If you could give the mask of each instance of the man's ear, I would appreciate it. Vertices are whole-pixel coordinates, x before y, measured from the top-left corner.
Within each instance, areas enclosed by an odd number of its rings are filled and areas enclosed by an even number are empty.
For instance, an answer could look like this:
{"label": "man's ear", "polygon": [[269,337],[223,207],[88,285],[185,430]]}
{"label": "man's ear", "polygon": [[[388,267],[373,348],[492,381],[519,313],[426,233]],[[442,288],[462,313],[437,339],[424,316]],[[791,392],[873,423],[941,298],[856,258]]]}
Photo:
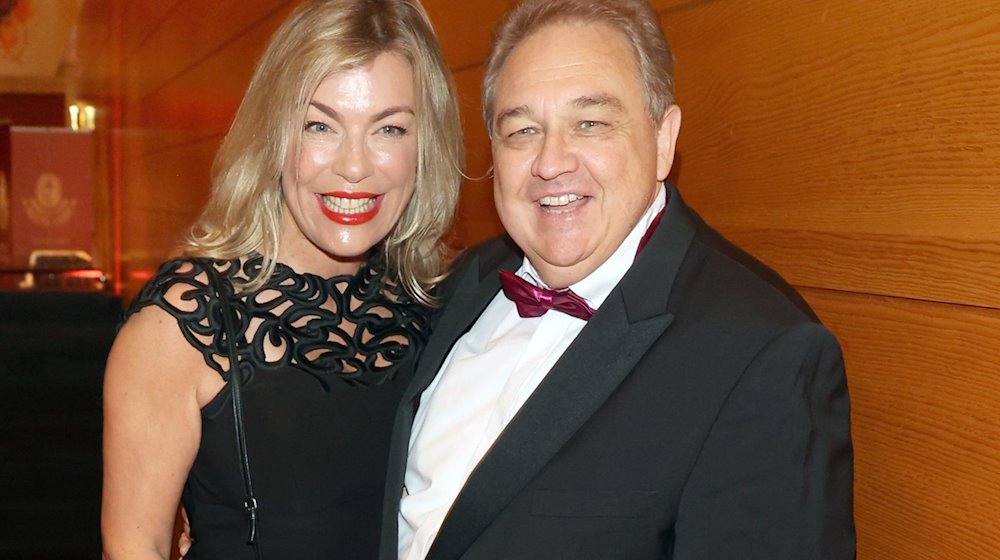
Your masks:
{"label": "man's ear", "polygon": [[671,105],[665,112],[657,132],[657,179],[661,182],[665,181],[671,169],[674,159],[676,143],[681,123],[681,111],[677,105]]}

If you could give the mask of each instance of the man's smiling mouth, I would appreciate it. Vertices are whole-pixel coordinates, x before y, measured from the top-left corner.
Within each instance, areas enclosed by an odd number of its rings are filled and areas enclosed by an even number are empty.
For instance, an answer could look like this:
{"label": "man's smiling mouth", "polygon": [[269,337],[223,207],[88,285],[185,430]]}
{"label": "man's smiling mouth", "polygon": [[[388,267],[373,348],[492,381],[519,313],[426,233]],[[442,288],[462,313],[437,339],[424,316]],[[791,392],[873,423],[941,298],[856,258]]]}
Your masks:
{"label": "man's smiling mouth", "polygon": [[572,203],[583,199],[584,197],[577,194],[570,193],[566,194],[541,197],[538,202],[543,208],[553,208],[564,207]]}

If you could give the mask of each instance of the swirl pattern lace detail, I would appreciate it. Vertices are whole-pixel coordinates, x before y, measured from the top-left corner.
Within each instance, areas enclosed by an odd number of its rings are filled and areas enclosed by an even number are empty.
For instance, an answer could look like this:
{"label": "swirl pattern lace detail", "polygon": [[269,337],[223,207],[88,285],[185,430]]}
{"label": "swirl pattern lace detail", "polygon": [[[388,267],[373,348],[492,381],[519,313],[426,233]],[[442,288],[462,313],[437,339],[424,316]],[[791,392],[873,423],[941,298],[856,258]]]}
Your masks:
{"label": "swirl pattern lace detail", "polygon": [[231,313],[235,312],[235,328],[238,333],[237,351],[242,367],[263,368],[292,366],[311,374],[328,389],[333,378],[355,385],[376,385],[392,379],[400,363],[415,355],[426,342],[430,310],[407,296],[399,285],[383,281],[384,267],[380,259],[371,259],[353,276],[338,276],[328,279],[309,274],[300,274],[279,263],[273,275],[261,289],[248,294],[236,295],[235,284],[254,275],[263,265],[263,257],[256,255],[244,260],[218,261],[196,258],[176,259],[163,263],[155,276],[144,286],[126,313],[126,317],[149,305],[159,306],[176,319],[186,340],[202,354],[207,364],[225,377],[227,354],[220,303],[208,282],[204,267],[213,266],[219,273]]}

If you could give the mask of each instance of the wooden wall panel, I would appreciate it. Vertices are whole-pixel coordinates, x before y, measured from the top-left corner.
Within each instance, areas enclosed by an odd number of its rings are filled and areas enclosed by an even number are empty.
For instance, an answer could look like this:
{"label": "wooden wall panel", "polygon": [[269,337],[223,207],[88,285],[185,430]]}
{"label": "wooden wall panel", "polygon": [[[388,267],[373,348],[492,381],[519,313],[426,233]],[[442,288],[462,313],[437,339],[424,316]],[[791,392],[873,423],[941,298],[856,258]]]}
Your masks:
{"label": "wooden wall panel", "polygon": [[443,52],[450,67],[457,72],[473,66],[481,65],[489,53],[492,27],[499,21],[510,6],[516,4],[516,0],[479,0],[460,2],[453,0],[424,0],[422,3],[432,20],[435,30],[440,38]]}
{"label": "wooden wall panel", "polygon": [[[156,27],[151,35],[143,40],[138,50],[126,59],[129,69],[127,82],[131,95],[143,97],[172,80],[177,79],[190,72],[222,47],[239,38],[248,30],[256,28],[261,21],[279,13],[285,14],[292,4],[289,0],[233,0],[206,2],[199,0],[181,0],[176,8],[170,12],[162,24]],[[230,62],[239,66],[252,65],[257,60],[255,55],[248,59],[234,59]],[[262,43],[258,49],[258,53],[263,47]]]}
{"label": "wooden wall panel", "polygon": [[1000,240],[965,240],[924,236],[918,233],[883,235],[802,229],[772,229],[763,224],[759,226],[723,226],[731,239],[785,274],[786,278],[796,285],[904,297],[916,297],[924,300],[996,308],[1000,306]]}
{"label": "wooden wall panel", "polygon": [[[880,3],[832,1],[794,2],[774,0],[767,2],[716,1],[665,13],[663,20],[678,55],[678,96],[685,115],[680,144],[680,181],[688,198],[720,227],[815,232],[819,238],[836,235],[867,239],[870,248],[884,243],[912,256],[910,268],[929,264],[922,253],[927,241],[970,270],[979,261],[1000,262],[996,222],[1000,207],[996,186],[1000,181],[1000,113],[992,109],[1000,99],[1000,72],[995,71],[1000,39],[1000,14],[988,0],[952,4],[929,1]],[[941,299],[922,284],[902,282],[891,290],[907,297]],[[996,267],[985,271],[996,287]],[[794,277],[796,264],[784,270]]]}
{"label": "wooden wall panel", "polygon": [[1000,436],[1000,376],[996,375],[1000,356],[997,334],[1000,330],[1000,311],[834,291],[807,289],[804,294],[827,325],[837,334],[845,350],[853,409],[853,434],[856,456],[856,515],[859,531],[859,559],[992,559],[1000,548],[1000,530],[995,513],[1000,511],[1000,454],[996,453]]}
{"label": "wooden wall panel", "polygon": [[123,24],[121,38],[123,53],[123,58],[126,64],[135,56],[155,33],[156,29],[162,25],[167,18],[183,4],[183,0],[160,0],[156,2],[124,2],[121,7]]}
{"label": "wooden wall panel", "polygon": [[123,223],[127,233],[123,249],[124,273],[134,285],[136,277],[141,282],[166,256],[174,254],[187,229],[197,216],[206,199],[210,187],[208,173],[217,143],[209,141],[163,151],[155,157],[128,158],[123,169],[123,181],[130,186],[123,194]]}
{"label": "wooden wall panel", "polygon": [[252,75],[254,62],[258,59],[267,40],[287,14],[279,11],[247,28],[232,41],[220,46],[199,63],[160,87],[136,100],[136,118],[142,122],[144,135],[141,150],[144,154],[195,141],[224,136],[230,125]]}
{"label": "wooden wall panel", "polygon": [[[120,0],[101,2],[90,0],[83,5],[77,25],[77,36],[76,43],[79,82],[70,84],[72,88],[77,90],[79,97],[97,103],[105,114],[98,116],[106,128],[111,128],[106,120],[112,94],[112,88],[109,80],[112,70],[113,36],[117,30],[115,25],[116,11],[120,4]],[[67,102],[76,101],[73,92],[67,91]]]}

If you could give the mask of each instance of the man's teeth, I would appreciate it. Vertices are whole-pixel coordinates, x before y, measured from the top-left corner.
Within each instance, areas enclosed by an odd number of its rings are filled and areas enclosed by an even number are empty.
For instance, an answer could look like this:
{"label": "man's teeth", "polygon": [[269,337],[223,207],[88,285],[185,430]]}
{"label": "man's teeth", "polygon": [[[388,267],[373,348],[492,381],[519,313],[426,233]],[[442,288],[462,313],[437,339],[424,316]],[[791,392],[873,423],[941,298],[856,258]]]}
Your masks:
{"label": "man's teeth", "polygon": [[575,194],[564,194],[557,196],[545,196],[539,199],[539,203],[543,206],[565,206],[572,202],[574,202],[583,198],[582,196]]}
{"label": "man's teeth", "polygon": [[329,210],[343,214],[354,214],[367,212],[373,209],[376,201],[375,197],[369,198],[348,198],[324,195],[322,198],[324,204]]}

